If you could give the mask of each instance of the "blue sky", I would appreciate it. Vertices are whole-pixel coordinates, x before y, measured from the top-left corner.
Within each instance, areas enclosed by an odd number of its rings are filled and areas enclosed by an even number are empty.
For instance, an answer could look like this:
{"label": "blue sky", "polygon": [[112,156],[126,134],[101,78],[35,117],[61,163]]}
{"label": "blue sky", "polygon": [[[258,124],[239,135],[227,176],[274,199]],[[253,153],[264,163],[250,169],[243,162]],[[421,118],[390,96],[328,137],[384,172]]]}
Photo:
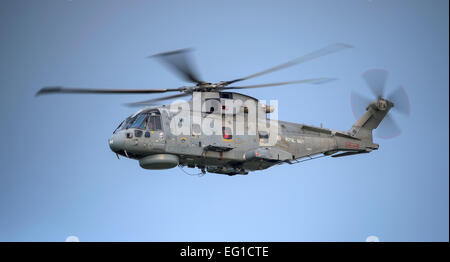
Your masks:
{"label": "blue sky", "polygon": [[[2,149],[0,156],[0,241],[63,241],[70,235],[78,236],[81,241],[363,241],[374,234],[382,241],[449,241],[449,76],[449,24],[448,1],[377,0],[263,1],[26,1],[1,1],[0,8],[0,102]],[[410,118],[393,114],[403,130],[402,136],[387,140],[377,139],[381,149],[370,154],[335,159],[325,158],[296,165],[284,165],[242,176],[231,177],[211,174],[202,177],[188,176],[178,169],[155,171],[141,169],[136,161],[125,159],[118,160],[108,147],[108,139],[117,125],[136,110],[121,104],[149,98],[141,95],[105,96],[49,96],[34,98],[35,92],[45,85],[60,85],[96,88],[174,88],[185,84],[155,61],[144,58],[150,54],[191,46],[197,51],[193,54],[202,77],[210,81],[227,80],[250,74],[336,42],[352,44],[354,48],[246,82],[252,84],[320,77],[338,77],[337,81],[321,85],[286,86],[242,91],[263,100],[279,100],[279,119],[344,130],[348,130],[355,121],[350,108],[350,92],[354,90],[366,95],[371,95],[360,75],[370,68],[383,68],[389,71],[387,91],[403,84],[408,93],[412,108]]]}

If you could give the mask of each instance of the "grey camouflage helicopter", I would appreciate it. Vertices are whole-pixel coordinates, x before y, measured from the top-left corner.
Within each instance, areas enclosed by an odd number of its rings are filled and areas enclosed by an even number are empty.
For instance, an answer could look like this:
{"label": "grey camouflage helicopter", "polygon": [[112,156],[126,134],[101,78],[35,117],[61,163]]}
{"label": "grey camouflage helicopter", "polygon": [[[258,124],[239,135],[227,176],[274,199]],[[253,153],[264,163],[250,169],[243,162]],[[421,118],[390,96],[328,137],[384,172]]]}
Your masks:
{"label": "grey camouflage helicopter", "polygon": [[[138,160],[141,167],[147,169],[168,169],[176,166],[194,168],[199,168],[203,174],[207,172],[230,175],[247,174],[251,171],[261,170],[284,163],[292,164],[324,156],[339,157],[368,153],[379,148],[373,141],[372,132],[383,122],[379,129],[381,138],[397,135],[400,130],[388,113],[392,108],[407,115],[410,109],[408,98],[401,86],[384,99],[384,88],[388,72],[381,70],[372,70],[365,73],[363,77],[376,97],[376,101],[371,101],[356,93],[352,93],[352,105],[354,113],[361,110],[358,121],[347,132],[271,119],[267,116],[275,112],[276,108],[262,103],[257,99],[243,94],[229,91],[250,88],[257,88],[295,84],[319,84],[334,80],[330,78],[317,78],[295,81],[243,86],[235,86],[231,84],[266,74],[352,47],[339,42],[293,60],[257,73],[233,80],[211,83],[200,80],[188,57],[189,49],[185,49],[162,53],[152,56],[163,62],[185,80],[196,85],[169,89],[96,89],[70,88],[58,86],[44,87],[35,95],[54,94],[150,94],[172,92],[177,94],[129,104],[129,106],[146,106],[123,121],[115,131],[109,141],[110,149],[117,154],[128,158]],[[167,105],[154,105],[160,101],[177,99],[191,95],[189,102]]]}

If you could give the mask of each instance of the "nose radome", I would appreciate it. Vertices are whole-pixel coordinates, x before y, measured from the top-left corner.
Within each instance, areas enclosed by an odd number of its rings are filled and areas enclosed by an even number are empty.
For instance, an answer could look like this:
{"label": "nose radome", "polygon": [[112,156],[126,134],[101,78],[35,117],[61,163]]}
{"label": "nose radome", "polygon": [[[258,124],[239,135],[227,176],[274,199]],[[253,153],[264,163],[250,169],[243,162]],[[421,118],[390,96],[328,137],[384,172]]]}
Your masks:
{"label": "nose radome", "polygon": [[115,152],[121,151],[124,150],[125,139],[124,134],[118,133],[114,133],[109,140],[109,145],[112,151]]}

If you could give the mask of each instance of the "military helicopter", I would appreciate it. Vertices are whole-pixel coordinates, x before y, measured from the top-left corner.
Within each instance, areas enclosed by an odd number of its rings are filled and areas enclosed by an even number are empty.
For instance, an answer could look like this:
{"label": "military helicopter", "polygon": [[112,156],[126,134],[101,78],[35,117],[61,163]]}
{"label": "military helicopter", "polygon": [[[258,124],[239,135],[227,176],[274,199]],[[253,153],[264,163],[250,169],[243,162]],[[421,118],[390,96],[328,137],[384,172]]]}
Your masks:
{"label": "military helicopter", "polygon": [[[400,113],[409,114],[409,103],[404,88],[399,88],[384,99],[384,88],[388,72],[381,70],[372,70],[365,73],[363,77],[376,97],[376,101],[371,101],[356,93],[352,93],[352,106],[354,113],[361,112],[359,118],[349,131],[341,131],[277,120],[270,117],[276,110],[276,104],[266,105],[253,97],[230,91],[243,89],[298,84],[321,84],[335,79],[332,78],[316,78],[293,81],[243,86],[237,86],[233,84],[302,63],[352,47],[346,44],[337,43],[263,71],[240,78],[214,83],[202,81],[194,69],[188,56],[190,49],[183,49],[150,56],[162,62],[185,80],[196,85],[167,89],[91,89],[51,86],[40,89],[36,95],[53,94],[151,94],[172,92],[176,94],[129,104],[127,105],[145,107],[124,120],[116,129],[109,140],[109,146],[115,154],[128,158],[138,160],[141,167],[147,169],[167,169],[179,166],[200,169],[203,175],[207,172],[228,175],[247,174],[252,171],[261,170],[284,163],[293,164],[325,156],[340,157],[368,153],[379,148],[373,141],[372,131],[377,128],[384,118],[386,128],[383,136],[395,135],[400,130],[387,113],[394,108]],[[156,105],[161,101],[177,99],[191,95],[189,102],[179,101],[170,105]]]}

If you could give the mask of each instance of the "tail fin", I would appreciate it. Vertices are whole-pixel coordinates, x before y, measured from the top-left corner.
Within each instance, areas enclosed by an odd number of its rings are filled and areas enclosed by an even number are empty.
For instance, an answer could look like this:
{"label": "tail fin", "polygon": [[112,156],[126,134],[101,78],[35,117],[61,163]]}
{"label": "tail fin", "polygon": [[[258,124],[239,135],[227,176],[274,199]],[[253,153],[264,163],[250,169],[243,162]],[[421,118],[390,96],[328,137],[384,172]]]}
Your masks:
{"label": "tail fin", "polygon": [[380,97],[377,101],[370,103],[366,109],[367,110],[363,116],[358,120],[356,122],[350,130],[351,135],[365,141],[372,143],[373,141],[372,130],[376,129],[389,111],[393,107],[393,103]]}

